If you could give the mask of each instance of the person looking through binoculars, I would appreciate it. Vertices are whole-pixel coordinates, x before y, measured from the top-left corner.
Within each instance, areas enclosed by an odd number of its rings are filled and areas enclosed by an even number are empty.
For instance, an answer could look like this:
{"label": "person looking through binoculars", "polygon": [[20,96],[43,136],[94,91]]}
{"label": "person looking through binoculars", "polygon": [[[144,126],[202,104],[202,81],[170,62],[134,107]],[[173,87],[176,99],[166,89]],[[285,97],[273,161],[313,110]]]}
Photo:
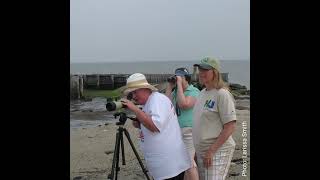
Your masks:
{"label": "person looking through binoculars", "polygon": [[198,180],[199,178],[197,169],[197,165],[194,159],[195,157],[195,149],[193,143],[192,133],[193,119],[193,107],[196,101],[196,97],[199,95],[200,91],[190,83],[191,79],[191,75],[186,68],[177,68],[175,71],[175,75],[168,78],[167,82],[166,94],[172,101],[176,110],[177,115],[179,124],[181,129],[183,140],[187,148],[190,157],[192,161],[192,167],[186,171],[185,175],[184,180]]}
{"label": "person looking through binoculars", "polygon": [[[182,180],[184,176],[184,172],[192,166],[190,157],[182,139],[177,117],[174,107],[169,98],[163,94],[157,92],[157,89],[148,83],[145,76],[140,73],[134,73],[128,77],[126,85],[123,92],[125,95],[132,94],[132,97],[135,103],[125,99],[121,101],[124,106],[135,113],[137,121],[133,121],[133,125],[140,130],[140,147],[144,155],[147,167],[150,173],[155,180],[171,179],[172,180]],[[142,105],[142,109],[141,109],[135,104]]]}

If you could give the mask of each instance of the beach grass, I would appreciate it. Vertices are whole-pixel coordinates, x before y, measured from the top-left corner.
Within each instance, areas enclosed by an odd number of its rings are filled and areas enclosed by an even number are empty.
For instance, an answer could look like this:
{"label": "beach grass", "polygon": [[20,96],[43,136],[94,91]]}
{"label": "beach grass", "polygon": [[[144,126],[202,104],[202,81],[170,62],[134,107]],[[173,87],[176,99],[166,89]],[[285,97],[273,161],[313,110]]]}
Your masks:
{"label": "beach grass", "polygon": [[108,98],[117,98],[121,96],[121,93],[119,89],[112,90],[108,90],[92,89],[84,89],[83,92],[84,97],[87,98],[101,97]]}

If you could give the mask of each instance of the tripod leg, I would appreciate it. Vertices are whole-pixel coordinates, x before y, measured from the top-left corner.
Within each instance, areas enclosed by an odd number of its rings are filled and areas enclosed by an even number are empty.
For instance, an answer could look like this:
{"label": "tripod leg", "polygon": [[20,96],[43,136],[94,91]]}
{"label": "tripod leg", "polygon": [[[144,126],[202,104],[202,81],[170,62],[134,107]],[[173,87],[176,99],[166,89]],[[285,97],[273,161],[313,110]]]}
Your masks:
{"label": "tripod leg", "polygon": [[132,149],[133,149],[135,155],[138,160],[141,167],[148,180],[150,180],[150,179],[147,173],[148,171],[144,166],[140,158],[138,153],[137,152],[131,139],[130,136],[129,132],[125,129],[122,130],[124,131],[127,138],[130,144]]}
{"label": "tripod leg", "polygon": [[121,129],[119,129],[118,134],[117,148],[117,152],[116,154],[117,158],[115,159],[117,159],[116,164],[116,169],[115,180],[117,180],[118,176],[118,171],[120,171],[119,163],[120,147],[121,144],[120,143],[123,136],[122,137],[122,133]]}
{"label": "tripod leg", "polygon": [[115,145],[113,158],[112,165],[111,173],[108,175],[108,179],[109,179],[113,180],[114,174],[115,169],[117,172],[116,168],[117,168],[116,164],[117,166],[119,159],[118,160],[119,149],[119,141],[120,139],[119,134],[119,130],[116,135],[116,140]]}
{"label": "tripod leg", "polygon": [[121,145],[122,159],[122,164],[125,165],[125,154],[124,149],[123,134],[123,130],[121,130],[120,135],[120,140],[121,144],[119,145]]}

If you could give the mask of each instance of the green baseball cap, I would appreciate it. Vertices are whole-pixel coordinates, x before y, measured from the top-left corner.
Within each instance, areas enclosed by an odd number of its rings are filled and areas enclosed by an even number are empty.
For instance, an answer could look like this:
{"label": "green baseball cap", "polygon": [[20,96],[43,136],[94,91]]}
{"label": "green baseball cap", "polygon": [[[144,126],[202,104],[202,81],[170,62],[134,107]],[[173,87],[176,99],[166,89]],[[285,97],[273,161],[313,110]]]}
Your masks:
{"label": "green baseball cap", "polygon": [[194,64],[193,66],[197,66],[202,69],[205,69],[209,70],[213,68],[218,70],[219,72],[220,70],[219,60],[212,57],[206,57],[200,60],[202,61],[198,64]]}

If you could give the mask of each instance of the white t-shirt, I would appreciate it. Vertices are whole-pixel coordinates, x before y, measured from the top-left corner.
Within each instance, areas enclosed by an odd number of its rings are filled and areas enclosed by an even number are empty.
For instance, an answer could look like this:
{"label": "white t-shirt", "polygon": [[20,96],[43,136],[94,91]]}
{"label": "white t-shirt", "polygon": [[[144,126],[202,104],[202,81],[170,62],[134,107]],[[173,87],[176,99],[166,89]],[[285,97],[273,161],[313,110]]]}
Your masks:
{"label": "white t-shirt", "polygon": [[[231,121],[236,120],[236,114],[234,100],[231,94],[228,90],[222,88],[218,90],[214,89],[208,91],[205,89],[202,90],[197,98],[197,100],[193,110],[193,118],[194,122],[192,132],[193,130],[193,140],[195,148],[197,153],[202,154],[206,152],[209,147],[214,143],[223,129],[223,125]],[[224,144],[220,148],[222,149],[231,147],[236,145],[231,135]]]}
{"label": "white t-shirt", "polygon": [[152,132],[145,127],[141,123],[141,134],[140,138],[141,140],[140,144],[146,161],[147,167],[151,174],[155,180],[165,179],[173,177],[190,168],[191,166],[191,161],[188,153],[181,136],[181,131],[178,122],[174,107],[168,97],[162,94],[157,92],[153,92],[149,97],[146,103],[143,107],[142,111],[143,111],[150,116],[153,122],[160,132]]}

